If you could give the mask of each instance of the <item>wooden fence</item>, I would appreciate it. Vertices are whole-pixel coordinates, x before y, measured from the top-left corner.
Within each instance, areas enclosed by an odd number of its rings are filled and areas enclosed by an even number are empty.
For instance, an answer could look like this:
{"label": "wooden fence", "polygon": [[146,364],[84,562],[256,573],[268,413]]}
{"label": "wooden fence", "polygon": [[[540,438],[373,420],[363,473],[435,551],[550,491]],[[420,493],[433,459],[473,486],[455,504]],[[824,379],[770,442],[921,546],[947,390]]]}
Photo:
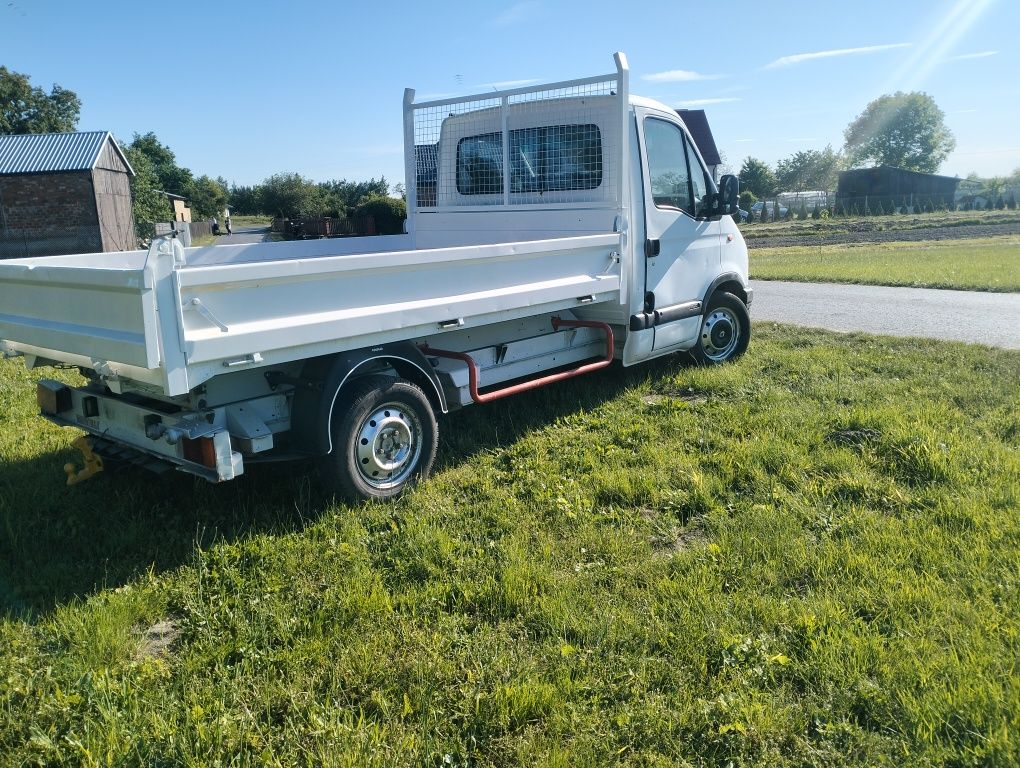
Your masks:
{"label": "wooden fence", "polygon": [[300,219],[274,218],[272,222],[272,231],[294,239],[370,236],[377,234],[374,217],[326,217],[307,219]]}

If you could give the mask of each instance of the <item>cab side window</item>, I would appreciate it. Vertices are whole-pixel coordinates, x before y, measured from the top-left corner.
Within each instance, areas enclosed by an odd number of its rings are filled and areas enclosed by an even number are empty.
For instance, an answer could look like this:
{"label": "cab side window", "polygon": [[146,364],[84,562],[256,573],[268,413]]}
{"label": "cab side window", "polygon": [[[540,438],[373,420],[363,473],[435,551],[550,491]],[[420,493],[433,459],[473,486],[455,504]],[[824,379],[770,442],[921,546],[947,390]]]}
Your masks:
{"label": "cab side window", "polygon": [[679,209],[693,216],[695,212],[683,132],[679,127],[669,122],[653,118],[647,118],[644,125],[645,147],[652,195],[656,208]]}

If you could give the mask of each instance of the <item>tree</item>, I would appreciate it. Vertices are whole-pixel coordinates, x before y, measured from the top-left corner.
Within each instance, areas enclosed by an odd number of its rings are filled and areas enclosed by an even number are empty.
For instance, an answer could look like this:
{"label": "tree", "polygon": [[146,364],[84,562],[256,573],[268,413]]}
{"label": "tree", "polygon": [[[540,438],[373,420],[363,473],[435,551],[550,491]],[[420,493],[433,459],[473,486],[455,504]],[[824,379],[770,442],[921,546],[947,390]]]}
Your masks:
{"label": "tree", "polygon": [[983,187],[983,194],[990,200],[998,198],[1002,196],[1009,185],[1008,180],[1004,177],[992,177],[984,180]]}
{"label": "tree", "polygon": [[389,183],[383,177],[378,180],[373,178],[368,181],[354,182],[343,180],[335,180],[319,183],[324,208],[323,213],[336,216],[344,216],[350,214],[365,199],[371,197],[384,197],[388,195],[389,189]]}
{"label": "tree", "polygon": [[828,144],[823,151],[814,150],[800,151],[777,163],[775,175],[778,183],[778,188],[784,191],[797,191],[816,190],[831,191],[836,189],[839,171],[842,165],[842,156],[831,148]]}
{"label": "tree", "polygon": [[383,235],[394,234],[399,234],[403,232],[403,223],[406,216],[406,204],[403,200],[386,196],[371,196],[363,200],[354,211],[356,217],[373,217],[377,234]]}
{"label": "tree", "polygon": [[231,210],[236,215],[258,215],[264,212],[261,196],[262,190],[260,185],[252,186],[231,184],[228,191]]}
{"label": "tree", "polygon": [[265,213],[282,218],[299,218],[321,216],[325,208],[320,186],[296,173],[280,173],[265,179],[261,185],[262,191],[261,197]]}
{"label": "tree", "polygon": [[75,92],[54,84],[48,95],[39,87],[32,87],[27,76],[0,66],[0,134],[62,133],[76,130],[81,104]]}
{"label": "tree", "polygon": [[755,158],[747,157],[744,162],[739,173],[740,184],[741,188],[752,193],[758,198],[764,198],[774,195],[779,191],[778,182],[775,175],[766,163]]}
{"label": "tree", "polygon": [[132,212],[135,223],[136,235],[141,239],[150,237],[154,234],[152,224],[156,222],[168,221],[173,216],[168,199],[159,189],[159,181],[149,157],[139,150],[130,145],[125,145],[123,151],[136,175],[129,180],[132,202]]}
{"label": "tree", "polygon": [[152,168],[158,179],[159,189],[163,191],[188,197],[189,189],[193,181],[193,176],[191,170],[178,166],[174,153],[165,145],[160,142],[155,133],[151,131],[143,135],[135,133],[130,147],[143,154],[150,160]]}
{"label": "tree", "polygon": [[221,215],[228,198],[228,193],[225,187],[219,182],[204,175],[192,181],[188,188],[187,195],[192,211],[197,218],[203,219]]}
{"label": "tree", "polygon": [[862,165],[869,162],[925,173],[935,173],[955,146],[955,139],[944,121],[944,114],[930,95],[921,92],[897,93],[890,95],[884,95],[869,103],[865,109],[844,131],[845,150],[853,165]]}

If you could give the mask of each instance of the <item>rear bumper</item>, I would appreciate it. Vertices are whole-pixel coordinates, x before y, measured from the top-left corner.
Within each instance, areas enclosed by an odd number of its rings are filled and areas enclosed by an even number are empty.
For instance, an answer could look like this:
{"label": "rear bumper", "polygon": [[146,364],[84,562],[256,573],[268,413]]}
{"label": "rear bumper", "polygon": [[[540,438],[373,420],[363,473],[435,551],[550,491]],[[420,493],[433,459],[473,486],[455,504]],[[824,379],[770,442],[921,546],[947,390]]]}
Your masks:
{"label": "rear bumper", "polygon": [[196,413],[165,408],[161,410],[83,388],[73,388],[51,380],[40,380],[39,389],[58,394],[49,400],[55,407],[41,403],[41,416],[58,425],[82,429],[95,438],[93,450],[103,457],[120,460],[154,469],[161,463],[214,482],[229,480],[243,473],[243,460],[240,453],[232,450],[230,434],[225,428],[223,415],[215,412]]}

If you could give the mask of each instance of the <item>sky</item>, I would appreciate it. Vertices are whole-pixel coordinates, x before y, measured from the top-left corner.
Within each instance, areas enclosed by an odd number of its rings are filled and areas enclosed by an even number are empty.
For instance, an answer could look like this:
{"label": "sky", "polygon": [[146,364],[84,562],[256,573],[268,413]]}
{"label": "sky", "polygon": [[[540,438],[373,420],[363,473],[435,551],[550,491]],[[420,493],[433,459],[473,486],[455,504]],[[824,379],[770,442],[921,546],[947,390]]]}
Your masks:
{"label": "sky", "polygon": [[772,165],[798,151],[843,147],[843,130],[875,97],[900,90],[928,92],[943,111],[958,144],[939,172],[948,175],[1006,175],[1020,167],[1020,81],[1016,76],[1019,0],[856,0],[852,3],[733,0],[729,2],[557,0],[352,3],[321,0],[172,1],[0,0],[0,65],[24,74],[48,92],[54,83],[77,92],[82,104],[79,130],[110,130],[122,142],[150,131],[174,151],[179,165],[241,185],[256,184],[274,173],[297,172],[313,180],[386,178],[391,184],[403,181],[402,104],[404,87],[414,87],[420,100],[614,72],[613,51],[624,51],[630,63],[632,92],[676,107],[705,109],[718,145],[732,171],[751,155]]}

